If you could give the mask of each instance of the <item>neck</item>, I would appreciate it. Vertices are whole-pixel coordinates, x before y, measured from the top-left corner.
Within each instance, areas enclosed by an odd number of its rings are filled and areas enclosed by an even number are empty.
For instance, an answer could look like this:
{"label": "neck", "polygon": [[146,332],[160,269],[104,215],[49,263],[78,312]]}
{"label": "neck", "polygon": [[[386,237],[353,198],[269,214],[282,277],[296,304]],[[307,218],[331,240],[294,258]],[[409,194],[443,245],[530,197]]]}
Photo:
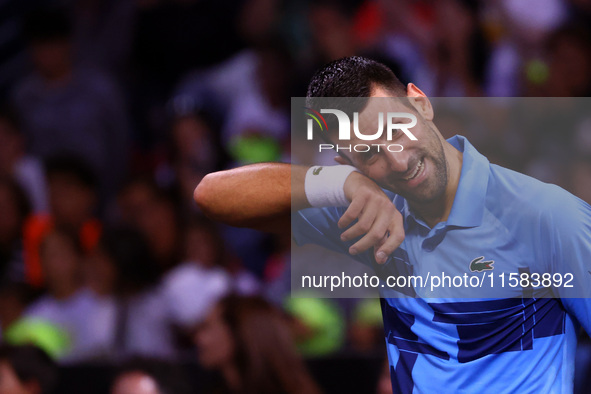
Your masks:
{"label": "neck", "polygon": [[412,209],[419,214],[419,215],[428,226],[432,228],[439,223],[447,220],[451,211],[455,197],[459,182],[462,166],[463,154],[446,141],[443,141],[443,146],[447,163],[448,170],[447,177],[447,186],[442,196],[433,201],[425,203],[409,203]]}
{"label": "neck", "polygon": [[224,380],[226,383],[228,388],[234,391],[239,390],[241,385],[238,370],[234,364],[229,364],[222,368],[222,373]]}
{"label": "neck", "polygon": [[42,74],[45,79],[47,84],[53,87],[66,85],[69,82],[72,75],[72,70],[69,65],[65,65],[61,68],[57,69],[50,72],[42,73]]}
{"label": "neck", "polygon": [[51,291],[52,295],[59,300],[63,300],[67,299],[73,295],[78,290],[79,286],[73,282],[69,283],[64,283],[58,286],[55,286]]}

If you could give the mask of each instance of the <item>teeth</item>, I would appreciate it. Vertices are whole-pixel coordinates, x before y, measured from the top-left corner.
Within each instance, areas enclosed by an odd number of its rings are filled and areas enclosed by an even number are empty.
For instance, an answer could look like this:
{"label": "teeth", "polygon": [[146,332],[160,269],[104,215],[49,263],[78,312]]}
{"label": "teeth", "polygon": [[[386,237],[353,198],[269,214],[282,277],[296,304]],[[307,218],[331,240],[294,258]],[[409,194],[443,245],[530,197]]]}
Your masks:
{"label": "teeth", "polygon": [[422,159],[417,165],[413,173],[407,177],[402,179],[406,180],[404,181],[408,181],[414,178],[419,174],[423,167],[423,164]]}

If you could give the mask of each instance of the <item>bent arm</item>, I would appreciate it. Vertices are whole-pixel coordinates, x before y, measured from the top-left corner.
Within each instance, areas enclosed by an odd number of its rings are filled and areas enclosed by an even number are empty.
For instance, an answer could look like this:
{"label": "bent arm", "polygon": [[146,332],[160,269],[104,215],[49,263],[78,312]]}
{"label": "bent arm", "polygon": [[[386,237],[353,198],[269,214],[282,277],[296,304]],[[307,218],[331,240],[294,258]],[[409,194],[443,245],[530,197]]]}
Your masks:
{"label": "bent arm", "polygon": [[237,227],[248,227],[264,231],[281,232],[290,231],[290,219],[291,211],[310,207],[306,197],[304,185],[306,172],[309,167],[278,163],[260,163],[223,171],[207,174],[199,184],[194,191],[194,199],[205,215],[212,219]]}

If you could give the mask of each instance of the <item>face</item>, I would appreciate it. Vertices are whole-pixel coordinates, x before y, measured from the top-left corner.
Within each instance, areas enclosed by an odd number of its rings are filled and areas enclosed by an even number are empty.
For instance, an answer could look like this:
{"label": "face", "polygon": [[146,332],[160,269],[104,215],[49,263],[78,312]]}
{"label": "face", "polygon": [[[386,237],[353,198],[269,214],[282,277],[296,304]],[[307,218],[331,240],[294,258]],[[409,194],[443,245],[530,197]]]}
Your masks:
{"label": "face", "polygon": [[[400,129],[393,129],[391,140],[387,140],[388,134],[384,131],[379,139],[374,141],[362,141],[352,134],[351,145],[362,144],[372,146],[368,152],[345,152],[347,158],[363,173],[375,181],[383,188],[401,195],[412,202],[423,203],[432,201],[444,195],[447,184],[447,166],[441,137],[431,122],[433,114],[429,103],[426,97],[418,97],[410,107],[399,99],[393,98],[384,98],[392,95],[380,89],[375,89],[367,105],[359,115],[359,130],[364,134],[372,134],[379,129],[379,113],[383,113],[383,128],[387,127],[387,112],[397,112],[415,114],[418,123],[413,127],[408,129],[418,140],[413,141]],[[393,118],[393,123],[410,123],[410,118]],[[397,144],[388,150],[387,146]],[[379,147],[371,145],[386,144]]]}
{"label": "face", "polygon": [[189,260],[198,262],[205,266],[210,267],[215,266],[217,262],[219,254],[217,248],[220,247],[215,238],[205,227],[193,227],[188,229],[185,235],[185,257]]}
{"label": "face", "polygon": [[80,257],[70,239],[64,235],[59,233],[49,233],[46,237],[43,242],[41,249],[41,261],[49,287],[59,286],[61,283],[77,281],[79,269],[79,261]]}
{"label": "face", "polygon": [[38,385],[29,384],[25,384],[19,380],[16,374],[13,369],[8,363],[4,362],[0,362],[0,394],[31,394],[36,393],[41,391],[39,390],[34,390],[36,385],[38,389]]}
{"label": "face", "polygon": [[221,307],[217,306],[200,325],[194,336],[194,341],[198,350],[199,363],[204,367],[210,369],[218,369],[232,362],[234,355],[234,341],[230,329],[223,319]]}
{"label": "face", "polygon": [[53,174],[49,180],[49,187],[51,210],[58,222],[76,227],[91,216],[94,206],[95,198],[92,190],[82,185],[70,176],[58,174]]}
{"label": "face", "polygon": [[152,202],[154,198],[153,193],[148,186],[140,182],[127,186],[119,196],[117,200],[118,207],[121,213],[121,219],[123,223],[134,226],[139,226],[139,223],[142,217],[148,214],[151,207]]}
{"label": "face", "polygon": [[113,394],[160,394],[160,391],[156,382],[152,377],[141,372],[137,371],[138,372],[128,372],[118,377],[113,385],[111,392]]}
{"label": "face", "polygon": [[177,224],[175,215],[174,208],[169,202],[161,200],[155,200],[151,202],[149,210],[143,216],[139,218],[138,224],[138,228],[150,242],[151,248],[158,258],[166,258],[175,252],[176,244],[176,238],[177,234],[176,229]]}
{"label": "face", "polygon": [[39,73],[45,77],[50,79],[58,77],[68,70],[70,66],[70,50],[71,48],[68,40],[57,40],[34,43],[31,47],[31,53],[33,62]]}
{"label": "face", "polygon": [[204,121],[200,118],[195,116],[188,116],[177,119],[173,126],[173,133],[175,148],[182,159],[183,158],[193,158],[200,159],[200,157],[210,155],[212,147],[208,145],[211,131]]}

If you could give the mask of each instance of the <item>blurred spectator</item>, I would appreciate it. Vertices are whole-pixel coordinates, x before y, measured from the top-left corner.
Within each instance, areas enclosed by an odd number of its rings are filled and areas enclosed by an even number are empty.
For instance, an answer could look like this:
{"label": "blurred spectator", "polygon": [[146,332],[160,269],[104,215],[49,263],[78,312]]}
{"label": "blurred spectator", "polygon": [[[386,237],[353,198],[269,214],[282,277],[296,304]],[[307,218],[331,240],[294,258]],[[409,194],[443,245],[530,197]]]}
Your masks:
{"label": "blurred spectator", "polygon": [[173,323],[184,331],[202,321],[220,299],[231,291],[233,284],[231,273],[224,268],[224,249],[220,242],[219,235],[215,235],[215,226],[205,219],[192,219],[186,227],[184,237],[184,249],[183,262],[168,272],[162,279],[162,293],[169,311]]}
{"label": "blurred spectator", "polygon": [[398,75],[405,81],[414,83],[430,96],[481,96],[486,66],[488,59],[488,45],[479,22],[479,10],[480,6],[478,2],[458,0],[445,0],[436,2],[397,0],[395,1],[377,1],[379,14],[373,17],[383,25],[384,32],[377,35],[378,39],[373,49],[395,64],[394,70],[399,69]]}
{"label": "blurred spectator", "polygon": [[376,390],[376,394],[393,394],[392,382],[390,374],[390,369],[389,365],[388,360],[385,360],[383,364],[382,371],[379,376],[379,380],[378,381]]}
{"label": "blurred spectator", "polygon": [[39,258],[39,247],[45,236],[53,227],[59,227],[71,232],[78,234],[83,250],[88,253],[97,243],[101,230],[101,224],[95,217],[97,200],[96,189],[96,179],[92,170],[85,161],[75,156],[57,156],[46,160],[46,174],[49,188],[50,210],[48,215],[33,215],[26,221],[24,229],[25,269],[25,276],[27,283],[38,287],[43,284],[43,273]]}
{"label": "blurred spectator", "polygon": [[71,48],[72,26],[64,10],[39,10],[30,14],[25,23],[25,31],[35,71],[14,88],[13,102],[23,121],[23,131],[27,137],[29,152],[42,158],[64,152],[75,153],[86,158],[99,176],[100,196],[105,198],[115,191],[126,170],[127,163],[129,128],[124,102],[116,86],[103,75],[79,68],[73,62]]}
{"label": "blurred spectator", "polygon": [[437,75],[433,85],[433,89],[428,89],[433,96],[482,96],[482,91],[480,87],[484,78],[484,74],[488,51],[487,44],[478,21],[479,12],[479,6],[477,2],[457,0],[445,0],[436,2],[435,9],[435,21],[431,37],[436,44],[431,48],[433,52],[431,57],[434,62],[433,68]]}
{"label": "blurred spectator", "polygon": [[349,326],[349,337],[351,348],[356,352],[368,354],[383,351],[383,337],[384,331],[382,317],[382,312],[379,300],[374,298],[367,298],[358,300],[353,311],[352,321]]}
{"label": "blurred spectator", "polygon": [[199,361],[202,366],[219,372],[221,379],[216,391],[212,390],[208,392],[231,392],[264,394],[291,393],[318,393],[319,390],[309,375],[303,362],[296,352],[290,330],[284,316],[277,310],[261,298],[229,296],[221,301],[202,324],[198,326],[194,337],[198,351]]}
{"label": "blurred spectator", "polygon": [[164,105],[179,78],[185,73],[196,68],[200,69],[222,61],[237,51],[241,47],[240,39],[237,35],[235,19],[244,1],[226,0],[150,0],[136,2],[136,19],[132,49],[132,58],[134,67],[133,88],[134,117],[141,131],[137,137],[143,147],[152,148],[166,140],[166,114]]}
{"label": "blurred spectator", "polygon": [[214,127],[212,117],[202,111],[198,113],[177,106],[171,128],[169,147],[165,157],[155,170],[155,177],[158,184],[168,187],[178,185],[182,207],[182,211],[187,213],[194,212],[196,208],[192,197],[195,186],[208,173],[224,167],[225,155],[222,149],[218,131]]}
{"label": "blurred spectator", "polygon": [[494,24],[498,24],[499,35],[491,51],[490,60],[487,71],[485,93],[489,96],[519,96],[524,95],[526,70],[539,61],[543,47],[542,43],[549,33],[563,23],[566,17],[565,3],[560,0],[525,0],[519,1],[503,0],[488,5],[489,14],[494,14]]}
{"label": "blurred spectator", "polygon": [[260,161],[278,160],[281,156],[281,147],[289,141],[289,119],[290,71],[292,67],[290,54],[284,49],[284,44],[274,39],[253,48],[245,50],[226,62],[210,69],[190,75],[182,80],[173,99],[173,106],[177,103],[189,103],[198,108],[203,108],[207,105],[214,111],[222,114],[224,120],[221,133],[221,139],[224,146],[233,156],[234,161],[245,164]]}
{"label": "blurred spectator", "polygon": [[97,248],[86,264],[85,269],[86,282],[98,299],[102,301],[103,308],[100,322],[93,327],[95,335],[104,337],[105,342],[110,344],[108,355],[117,359],[124,359],[132,355],[143,355],[157,357],[172,358],[176,356],[172,329],[172,324],[169,319],[169,311],[163,298],[158,290],[158,268],[151,254],[146,240],[138,231],[127,228],[113,228],[104,231]]}
{"label": "blurred spectator", "polygon": [[318,66],[343,57],[352,56],[358,53],[358,40],[354,37],[353,22],[353,14],[355,10],[351,5],[344,2],[329,0],[316,0],[311,3],[308,15],[308,19],[314,53],[315,64],[314,69]]}
{"label": "blurred spectator", "polygon": [[591,1],[587,0],[567,0],[571,8],[571,15],[575,20],[576,22],[589,25],[589,21],[591,21]]}
{"label": "blurred spectator", "polygon": [[23,77],[27,73],[29,68],[24,39],[22,36],[22,23],[23,15],[42,4],[47,4],[52,0],[32,0],[28,1],[14,0],[4,0],[2,3],[2,14],[3,18],[0,21],[0,30],[2,33],[2,39],[0,43],[0,100],[4,102],[9,95],[15,81]]}
{"label": "blurred spectator", "polygon": [[59,228],[55,228],[44,237],[40,249],[41,264],[43,269],[47,293],[28,307],[24,314],[25,318],[48,322],[60,328],[67,335],[68,341],[67,347],[59,355],[60,361],[70,361],[82,359],[97,352],[97,348],[105,345],[98,341],[93,331],[93,326],[97,321],[97,304],[93,295],[83,288],[81,265],[82,251],[76,234]]}
{"label": "blurred spectator", "polygon": [[559,97],[587,97],[591,95],[591,76],[588,71],[591,67],[591,33],[588,27],[567,25],[553,32],[548,38],[546,44],[548,62],[547,81],[542,91],[532,91],[531,96],[539,95]]}
{"label": "blurred spectator", "polygon": [[116,205],[113,209],[112,216],[112,221],[128,226],[138,227],[142,216],[148,211],[151,200],[158,190],[157,184],[148,176],[137,176],[126,182],[119,192],[117,198]]}
{"label": "blurred spectator", "polygon": [[191,393],[186,377],[179,366],[170,364],[160,360],[144,358],[137,358],[129,361],[119,368],[119,372],[112,385],[111,394],[187,394]]}
{"label": "blurred spectator", "polygon": [[128,372],[125,372],[120,375],[114,383],[111,392],[113,394],[159,394],[163,393],[158,384],[153,377],[146,374],[142,371],[132,371]]}
{"label": "blurred spectator", "polygon": [[78,0],[72,3],[73,31],[73,55],[84,68],[98,68],[121,81],[128,71],[131,49],[133,30],[135,25],[136,5],[134,0]]}
{"label": "blurred spectator", "polygon": [[[62,361],[120,361],[137,354],[183,360],[194,329],[202,363],[220,373],[219,391],[263,392],[270,378],[269,392],[292,392],[283,386],[290,376],[311,386],[285,334],[285,322],[254,298],[233,297],[217,302],[228,293],[262,293],[288,313],[298,348],[307,356],[340,355],[344,349],[372,358],[375,345],[383,347],[379,310],[373,300],[361,300],[351,314],[345,301],[290,297],[290,238],[270,238],[255,231],[218,226],[195,215],[192,190],[205,174],[237,164],[290,159],[289,96],[301,96],[311,72],[325,62],[348,55],[368,55],[391,66],[404,82],[412,81],[430,96],[565,96],[563,100],[478,101],[444,100],[449,112],[438,111],[438,122],[445,133],[466,135],[489,160],[563,186],[591,203],[591,120],[584,119],[590,100],[567,98],[590,96],[591,84],[590,0],[503,0],[490,2],[462,0],[313,0],[306,2],[270,0],[37,0],[25,1],[5,0],[0,8],[0,94],[11,95],[15,114],[0,109],[0,325],[5,342],[35,343]],[[164,364],[142,361],[123,366],[112,392],[183,392],[168,384],[175,372]],[[377,390],[381,394],[392,392],[387,365]],[[108,220],[134,228],[114,228],[102,233],[101,223]],[[130,127],[123,97],[133,104],[134,128]],[[9,379],[0,356],[0,387]],[[31,305],[32,297],[46,285],[48,293]],[[28,10],[55,4],[66,5],[63,9]],[[105,200],[119,189],[116,204]],[[478,114],[476,123],[465,115],[473,110]],[[127,148],[133,128],[133,153]],[[25,45],[32,61],[27,66]],[[41,163],[48,158],[46,175]],[[132,180],[120,189],[123,178]],[[287,383],[297,392],[298,383]]]}
{"label": "blurred spectator", "polygon": [[279,18],[281,15],[281,9],[282,3],[278,0],[248,0],[243,2],[238,15],[237,24],[241,39],[251,46],[259,44],[278,34],[278,28],[280,23]]}
{"label": "blurred spectator", "polygon": [[159,266],[161,272],[165,272],[180,263],[180,252],[181,236],[178,200],[171,190],[159,187],[151,178],[139,177],[131,180],[120,191],[117,199],[118,207],[122,222],[140,231],[147,239],[152,255]]}
{"label": "blurred spectator", "polygon": [[51,394],[57,382],[58,374],[57,368],[48,355],[38,348],[31,345],[17,346],[7,345],[0,345],[0,394]]}
{"label": "blurred spectator", "polygon": [[383,62],[392,68],[401,81],[406,82],[411,81],[422,88],[425,92],[429,91],[428,85],[432,82],[432,74],[428,60],[435,42],[431,40],[431,33],[432,13],[423,2],[404,0],[393,0],[383,1],[364,1],[356,17],[356,34],[374,59],[376,53],[381,55]]}
{"label": "blurred spectator", "polygon": [[289,103],[287,99],[290,93],[289,76],[292,69],[291,64],[291,57],[280,41],[259,46],[254,49],[256,57],[256,67],[252,76],[254,85],[252,89],[248,89],[240,99],[234,101],[226,116],[222,132],[222,140],[236,163],[243,164],[265,161],[278,161],[282,156],[281,148],[289,142]]}
{"label": "blurred spectator", "polygon": [[26,155],[25,150],[25,139],[21,132],[19,122],[15,113],[9,110],[2,110],[0,113],[0,174],[13,177],[16,179],[25,191],[34,211],[37,213],[47,212],[48,208],[46,184],[43,167],[40,161],[34,156]]}
{"label": "blurred spectator", "polygon": [[209,220],[203,217],[196,217],[186,225],[185,242],[185,251],[187,261],[195,262],[200,266],[208,270],[213,271],[223,270],[228,277],[230,286],[233,292],[243,295],[252,294],[258,292],[259,288],[259,282],[253,274],[246,270],[238,259],[231,255],[227,249],[216,224]]}
{"label": "blurred spectator", "polygon": [[25,278],[25,271],[23,251],[23,243],[22,236],[24,223],[30,212],[30,207],[29,202],[24,192],[15,180],[0,176],[0,286],[9,282],[22,282]]}

